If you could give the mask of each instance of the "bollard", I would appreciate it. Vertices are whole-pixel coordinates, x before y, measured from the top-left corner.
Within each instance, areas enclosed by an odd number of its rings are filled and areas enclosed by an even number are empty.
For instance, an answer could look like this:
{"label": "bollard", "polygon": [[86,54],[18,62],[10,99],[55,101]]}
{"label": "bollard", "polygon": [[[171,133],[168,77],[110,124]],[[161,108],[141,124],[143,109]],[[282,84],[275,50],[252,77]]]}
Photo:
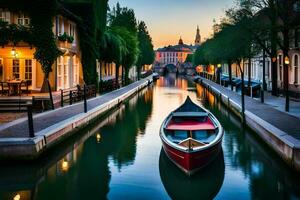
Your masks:
{"label": "bollard", "polygon": [[87,104],[86,91],[86,86],[84,83],[84,112],[87,113]]}
{"label": "bollard", "polygon": [[73,101],[72,96],[72,91],[70,91],[69,94],[69,105],[72,105]]}
{"label": "bollard", "polygon": [[261,95],[260,93],[261,97],[261,103],[264,103],[264,89],[262,88],[260,89]]}
{"label": "bollard", "polygon": [[35,137],[34,132],[33,122],[32,111],[32,105],[28,105],[27,108],[28,120],[29,136],[30,137]]}
{"label": "bollard", "polygon": [[60,91],[61,91],[61,107],[64,107],[63,92],[62,88]]}

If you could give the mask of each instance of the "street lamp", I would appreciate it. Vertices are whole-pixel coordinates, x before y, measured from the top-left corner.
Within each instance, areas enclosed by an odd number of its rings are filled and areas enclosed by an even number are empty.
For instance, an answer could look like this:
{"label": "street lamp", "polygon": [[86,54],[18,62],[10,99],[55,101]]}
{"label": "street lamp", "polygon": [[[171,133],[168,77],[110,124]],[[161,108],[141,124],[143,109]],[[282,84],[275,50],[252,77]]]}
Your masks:
{"label": "street lamp", "polygon": [[17,58],[18,54],[18,53],[14,47],[11,51],[11,55],[15,58]]}
{"label": "street lamp", "polygon": [[222,85],[221,82],[221,72],[222,64],[218,64],[217,67],[218,67],[217,71],[218,69],[218,74],[219,84]]}
{"label": "street lamp", "polygon": [[289,87],[288,68],[290,64],[290,60],[288,56],[285,56],[284,61],[285,66],[284,71],[284,88],[286,95],[286,100],[285,111],[288,112],[289,112]]}
{"label": "street lamp", "polygon": [[285,64],[288,65],[290,64],[290,61],[288,56],[286,56],[284,60]]}

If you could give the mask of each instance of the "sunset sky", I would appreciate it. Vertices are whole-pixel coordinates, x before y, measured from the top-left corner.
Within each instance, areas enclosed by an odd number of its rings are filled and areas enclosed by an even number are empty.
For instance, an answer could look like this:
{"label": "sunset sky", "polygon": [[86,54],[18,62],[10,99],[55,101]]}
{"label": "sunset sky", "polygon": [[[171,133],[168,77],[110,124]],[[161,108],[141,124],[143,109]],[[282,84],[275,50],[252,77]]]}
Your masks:
{"label": "sunset sky", "polygon": [[111,7],[120,1],[121,6],[126,6],[134,9],[138,20],[144,20],[146,23],[152,37],[155,48],[162,47],[171,44],[177,44],[180,36],[182,36],[184,43],[189,44],[194,43],[197,25],[199,25],[202,38],[206,38],[211,34],[213,19],[217,20],[224,15],[224,10],[232,6],[234,1],[235,0],[109,0],[110,5]]}

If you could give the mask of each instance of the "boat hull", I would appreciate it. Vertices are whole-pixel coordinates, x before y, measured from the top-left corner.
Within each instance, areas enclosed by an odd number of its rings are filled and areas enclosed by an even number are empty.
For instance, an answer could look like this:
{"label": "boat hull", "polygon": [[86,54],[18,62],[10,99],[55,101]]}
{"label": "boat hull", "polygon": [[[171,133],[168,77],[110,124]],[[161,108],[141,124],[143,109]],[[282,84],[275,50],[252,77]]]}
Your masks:
{"label": "boat hull", "polygon": [[188,175],[191,175],[203,168],[213,161],[218,155],[220,153],[221,147],[221,140],[205,149],[197,151],[189,151],[189,152],[178,149],[170,145],[163,140],[163,148],[166,154],[172,162],[176,165]]}

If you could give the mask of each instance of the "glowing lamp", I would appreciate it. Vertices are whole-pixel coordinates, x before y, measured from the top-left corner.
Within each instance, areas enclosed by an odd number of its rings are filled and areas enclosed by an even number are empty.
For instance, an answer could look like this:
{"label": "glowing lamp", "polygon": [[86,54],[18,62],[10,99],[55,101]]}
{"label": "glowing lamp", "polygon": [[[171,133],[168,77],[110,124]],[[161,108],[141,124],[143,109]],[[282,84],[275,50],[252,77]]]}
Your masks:
{"label": "glowing lamp", "polygon": [[275,58],[274,56],[272,59],[272,62],[276,62],[277,60],[276,56]]}
{"label": "glowing lamp", "polygon": [[18,195],[14,196],[13,200],[20,200],[21,198],[20,194],[16,194]]}
{"label": "glowing lamp", "polygon": [[18,57],[18,53],[14,47],[11,51],[11,53],[12,57],[17,58]]}
{"label": "glowing lamp", "polygon": [[202,67],[201,66],[197,66],[196,69],[196,70],[198,73],[202,72]]}
{"label": "glowing lamp", "polygon": [[99,143],[101,139],[101,135],[98,133],[97,135],[96,133],[96,138],[98,143]]}
{"label": "glowing lamp", "polygon": [[65,171],[67,171],[69,166],[68,162],[67,161],[63,161],[62,165],[62,169]]}
{"label": "glowing lamp", "polygon": [[287,55],[284,60],[284,63],[287,65],[291,64],[290,63],[289,57]]}
{"label": "glowing lamp", "polygon": [[218,64],[217,67],[220,68],[223,66],[220,64]]}

